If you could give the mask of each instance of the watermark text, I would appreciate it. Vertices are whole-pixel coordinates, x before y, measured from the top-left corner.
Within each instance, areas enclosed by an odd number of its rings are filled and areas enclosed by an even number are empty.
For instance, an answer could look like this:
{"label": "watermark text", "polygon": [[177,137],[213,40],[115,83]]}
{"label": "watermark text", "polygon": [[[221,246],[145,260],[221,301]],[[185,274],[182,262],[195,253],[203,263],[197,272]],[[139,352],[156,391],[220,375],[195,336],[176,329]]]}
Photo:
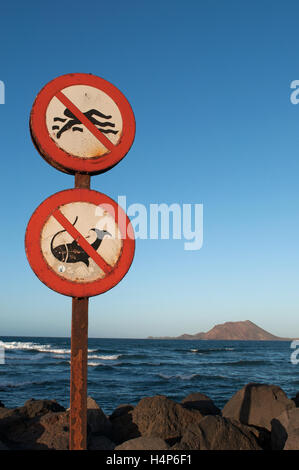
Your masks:
{"label": "watermark text", "polygon": [[5,104],[5,86],[4,82],[0,80],[0,104]]}
{"label": "watermark text", "polygon": [[5,364],[5,349],[4,347],[0,345],[0,365],[3,364]]}
{"label": "watermark text", "polygon": [[[130,237],[130,235],[124,227],[126,227],[126,213],[130,219],[131,223],[136,239],[149,240],[184,240],[184,250],[189,251],[200,250],[203,244],[203,204],[183,204],[173,203],[169,205],[165,203],[152,203],[147,206],[140,203],[133,203],[128,206],[126,195],[118,196],[118,204],[123,210],[115,214],[114,208],[108,204],[104,204],[97,207],[95,215],[100,218],[96,228],[108,230],[116,238],[121,238]],[[116,219],[120,229],[119,233],[115,233],[112,221]]]}
{"label": "watermark text", "polygon": [[291,349],[295,349],[294,350],[291,355],[290,360],[293,365],[295,365],[299,364],[299,340],[293,340],[290,345]]}

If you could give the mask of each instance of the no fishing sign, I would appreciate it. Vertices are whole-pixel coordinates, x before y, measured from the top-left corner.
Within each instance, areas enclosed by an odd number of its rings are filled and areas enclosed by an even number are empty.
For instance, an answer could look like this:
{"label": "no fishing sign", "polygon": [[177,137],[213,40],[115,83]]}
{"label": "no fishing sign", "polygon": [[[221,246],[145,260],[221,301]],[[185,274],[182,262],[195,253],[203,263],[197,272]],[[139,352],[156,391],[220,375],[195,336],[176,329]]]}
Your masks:
{"label": "no fishing sign", "polygon": [[86,189],[72,189],[57,193],[45,200],[36,210],[28,223],[25,240],[27,258],[33,270],[40,280],[52,289],[62,294],[74,297],[88,297],[100,294],[114,287],[126,274],[133,260],[135,244],[133,228],[128,217],[117,203],[107,196],[98,192]]}

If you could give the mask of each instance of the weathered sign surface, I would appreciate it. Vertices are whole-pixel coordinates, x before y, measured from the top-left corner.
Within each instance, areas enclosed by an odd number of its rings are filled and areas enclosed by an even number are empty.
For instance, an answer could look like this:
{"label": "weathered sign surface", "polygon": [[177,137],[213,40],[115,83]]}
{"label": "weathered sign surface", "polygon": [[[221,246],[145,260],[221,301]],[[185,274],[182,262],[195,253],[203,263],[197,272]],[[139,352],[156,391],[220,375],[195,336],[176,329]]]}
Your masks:
{"label": "weathered sign surface", "polygon": [[31,135],[34,143],[41,155],[52,165],[62,171],[73,174],[77,172],[92,174],[102,173],[117,164],[126,154],[132,145],[135,134],[135,120],[133,112],[129,103],[125,97],[115,86],[101,78],[90,74],[69,74],[57,78],[47,84],[38,94],[31,111],[30,122]]}
{"label": "weathered sign surface", "polygon": [[99,294],[108,290],[117,284],[127,272],[133,259],[135,243],[133,230],[129,220],[125,213],[116,202],[104,194],[89,189],[72,189],[57,193],[45,200],[37,209],[32,216],[28,224],[25,241],[27,257],[32,268],[41,281],[54,290],[63,294],[75,297],[87,297]]}

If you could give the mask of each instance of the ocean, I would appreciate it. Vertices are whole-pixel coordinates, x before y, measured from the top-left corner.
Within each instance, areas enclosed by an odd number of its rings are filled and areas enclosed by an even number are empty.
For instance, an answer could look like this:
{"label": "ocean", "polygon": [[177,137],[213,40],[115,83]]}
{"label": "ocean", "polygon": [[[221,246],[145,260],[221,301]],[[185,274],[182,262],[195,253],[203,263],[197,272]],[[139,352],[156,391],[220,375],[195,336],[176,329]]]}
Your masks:
{"label": "ocean", "polygon": [[[111,339],[91,339],[88,344],[88,395],[94,398],[106,414],[110,414],[119,404],[137,404],[142,397],[162,394],[180,402],[188,393],[201,392],[212,398],[218,407],[222,408],[235,392],[249,382],[270,383],[280,386],[291,399],[299,390],[298,365],[291,364],[290,358],[292,351],[289,341],[277,342],[230,341]],[[6,407],[22,406],[29,398],[42,399],[56,399],[62,406],[69,407],[70,345],[70,338],[0,337],[0,347],[5,347],[5,363],[0,364],[0,399]]]}

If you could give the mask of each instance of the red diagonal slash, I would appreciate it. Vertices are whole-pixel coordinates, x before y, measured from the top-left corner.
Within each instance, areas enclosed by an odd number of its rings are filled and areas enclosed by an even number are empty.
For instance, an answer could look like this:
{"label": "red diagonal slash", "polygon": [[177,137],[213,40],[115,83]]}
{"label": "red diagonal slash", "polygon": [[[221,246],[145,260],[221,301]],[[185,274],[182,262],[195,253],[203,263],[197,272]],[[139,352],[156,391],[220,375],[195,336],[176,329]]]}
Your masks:
{"label": "red diagonal slash", "polygon": [[71,102],[61,91],[58,91],[55,96],[68,108],[83,125],[85,125],[90,132],[109,150],[112,151],[114,147],[114,145],[96,126],[81,112],[78,107]]}
{"label": "red diagonal slash", "polygon": [[65,229],[89,256],[89,257],[93,259],[98,266],[107,274],[112,271],[113,268],[107,263],[105,261],[97,252],[86,240],[80,233],[69,221],[62,213],[58,208],[52,213],[55,218]]}

